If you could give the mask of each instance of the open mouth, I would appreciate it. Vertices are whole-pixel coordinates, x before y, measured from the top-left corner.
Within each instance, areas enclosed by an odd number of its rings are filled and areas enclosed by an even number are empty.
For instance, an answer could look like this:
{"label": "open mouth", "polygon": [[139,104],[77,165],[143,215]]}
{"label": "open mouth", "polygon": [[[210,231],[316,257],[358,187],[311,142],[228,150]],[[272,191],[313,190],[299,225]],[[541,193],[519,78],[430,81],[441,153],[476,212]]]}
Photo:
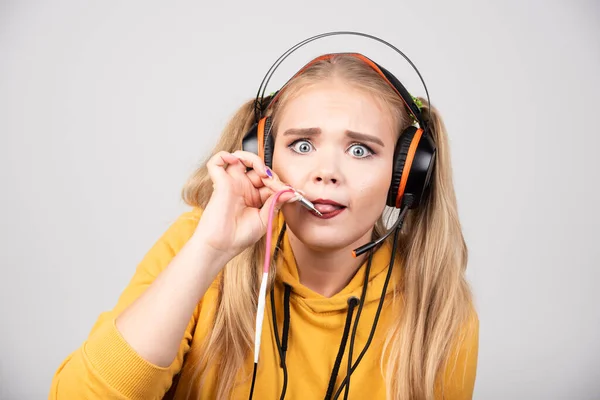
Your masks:
{"label": "open mouth", "polygon": [[344,211],[347,207],[331,200],[317,199],[312,202],[317,210],[323,215],[320,216],[313,212],[311,213],[315,216],[322,219],[327,219],[332,218],[338,215]]}

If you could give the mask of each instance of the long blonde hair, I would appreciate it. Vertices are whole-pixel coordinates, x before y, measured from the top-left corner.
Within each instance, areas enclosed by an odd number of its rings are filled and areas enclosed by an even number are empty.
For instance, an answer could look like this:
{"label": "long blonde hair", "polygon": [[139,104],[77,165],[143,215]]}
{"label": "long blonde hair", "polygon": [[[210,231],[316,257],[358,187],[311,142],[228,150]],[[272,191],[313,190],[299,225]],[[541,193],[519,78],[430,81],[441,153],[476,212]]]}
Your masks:
{"label": "long blonde hair", "polygon": [[[467,248],[461,231],[452,177],[450,155],[446,129],[436,109],[430,106],[425,99],[419,98],[438,149],[436,165],[432,178],[432,185],[427,202],[418,209],[409,212],[398,240],[397,262],[404,270],[402,281],[396,283],[395,304],[403,304],[398,317],[389,329],[381,364],[386,377],[387,397],[394,400],[433,399],[436,385],[443,385],[443,372],[469,318],[472,305],[472,295],[464,275],[467,262]],[[263,238],[230,261],[224,268],[219,280],[219,293],[213,326],[204,344],[202,359],[195,367],[194,377],[206,370],[208,365],[216,369],[217,385],[216,398],[228,398],[253,345],[254,320],[265,242]],[[277,114],[303,87],[330,79],[340,79],[373,95],[389,108],[400,131],[411,123],[402,101],[389,85],[370,67],[355,57],[339,55],[330,59],[317,62],[288,84],[276,103],[269,111],[274,120],[274,135],[277,130]],[[242,138],[254,121],[254,100],[249,100],[235,114],[225,128],[211,155],[223,150],[231,152],[241,149]],[[191,176],[182,191],[183,201],[192,206],[204,208],[210,199],[213,186],[204,163]],[[385,230],[383,214],[375,226],[374,237],[380,237]],[[272,285],[275,273],[273,268],[269,280]]]}

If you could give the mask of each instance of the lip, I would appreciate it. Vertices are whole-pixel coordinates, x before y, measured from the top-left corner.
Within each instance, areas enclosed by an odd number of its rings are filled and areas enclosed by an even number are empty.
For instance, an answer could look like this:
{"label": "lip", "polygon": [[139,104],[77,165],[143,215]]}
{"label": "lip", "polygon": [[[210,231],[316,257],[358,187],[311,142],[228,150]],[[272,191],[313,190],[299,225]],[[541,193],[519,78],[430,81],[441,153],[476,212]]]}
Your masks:
{"label": "lip", "polygon": [[336,210],[329,212],[324,213],[320,216],[313,212],[309,213],[320,219],[329,219],[334,217],[338,215],[344,211],[347,207],[341,204],[329,199],[316,199],[311,201],[314,205],[319,204],[323,204],[332,205],[340,208]]}
{"label": "lip", "polygon": [[315,217],[321,219],[329,219],[334,217],[345,211],[345,208],[341,208],[334,211],[327,213],[322,213],[321,217],[312,211],[306,211]]}
{"label": "lip", "polygon": [[317,203],[322,204],[335,205],[333,206],[343,207],[345,208],[346,206],[336,202],[332,200],[326,199],[322,199],[318,198],[320,199],[310,200],[313,204]]}

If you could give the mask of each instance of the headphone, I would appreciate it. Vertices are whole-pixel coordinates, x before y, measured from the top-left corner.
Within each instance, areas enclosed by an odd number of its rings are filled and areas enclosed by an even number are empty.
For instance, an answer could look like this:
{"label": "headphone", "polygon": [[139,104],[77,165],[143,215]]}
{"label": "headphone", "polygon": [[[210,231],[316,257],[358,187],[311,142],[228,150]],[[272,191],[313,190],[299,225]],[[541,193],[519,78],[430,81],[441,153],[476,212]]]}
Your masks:
{"label": "headphone", "polygon": [[349,31],[341,31],[320,34],[304,40],[286,51],[271,67],[261,82],[255,103],[255,122],[242,139],[242,150],[258,154],[270,169],[272,165],[274,140],[271,134],[272,118],[263,115],[273,103],[274,104],[288,83],[311,66],[320,61],[326,61],[337,55],[342,54],[354,57],[364,62],[376,72],[390,85],[403,101],[408,111],[418,123],[418,127],[411,125],[401,132],[395,147],[392,177],[386,201],[387,206],[397,208],[417,208],[427,196],[430,189],[431,178],[435,165],[437,150],[421,111],[412,96],[395,76],[384,68],[362,54],[356,53],[333,53],[320,56],[312,60],[293,76],[281,89],[274,93],[265,108],[264,101],[264,93],[269,80],[275,70],[283,60],[298,48],[314,40],[328,36],[344,34],[357,35],[373,39],[389,46],[401,55],[408,61],[419,76],[427,94],[428,104],[431,104],[426,86],[418,70],[405,54],[392,45],[374,36],[362,33]]}

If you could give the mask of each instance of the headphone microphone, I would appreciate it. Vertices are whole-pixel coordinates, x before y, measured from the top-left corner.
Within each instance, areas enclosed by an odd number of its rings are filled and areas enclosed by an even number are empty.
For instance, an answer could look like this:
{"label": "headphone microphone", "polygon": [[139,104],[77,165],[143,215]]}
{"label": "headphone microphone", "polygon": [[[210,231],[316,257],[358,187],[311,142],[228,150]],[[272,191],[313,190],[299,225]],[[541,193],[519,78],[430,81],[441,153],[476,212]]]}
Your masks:
{"label": "headphone microphone", "polygon": [[400,213],[396,221],[392,227],[383,235],[379,238],[355,249],[352,252],[353,257],[355,258],[368,251],[375,247],[385,240],[391,233],[402,228],[402,226],[406,214],[411,207],[410,206],[412,202],[412,195],[408,194],[409,195],[405,195],[404,204]]}

